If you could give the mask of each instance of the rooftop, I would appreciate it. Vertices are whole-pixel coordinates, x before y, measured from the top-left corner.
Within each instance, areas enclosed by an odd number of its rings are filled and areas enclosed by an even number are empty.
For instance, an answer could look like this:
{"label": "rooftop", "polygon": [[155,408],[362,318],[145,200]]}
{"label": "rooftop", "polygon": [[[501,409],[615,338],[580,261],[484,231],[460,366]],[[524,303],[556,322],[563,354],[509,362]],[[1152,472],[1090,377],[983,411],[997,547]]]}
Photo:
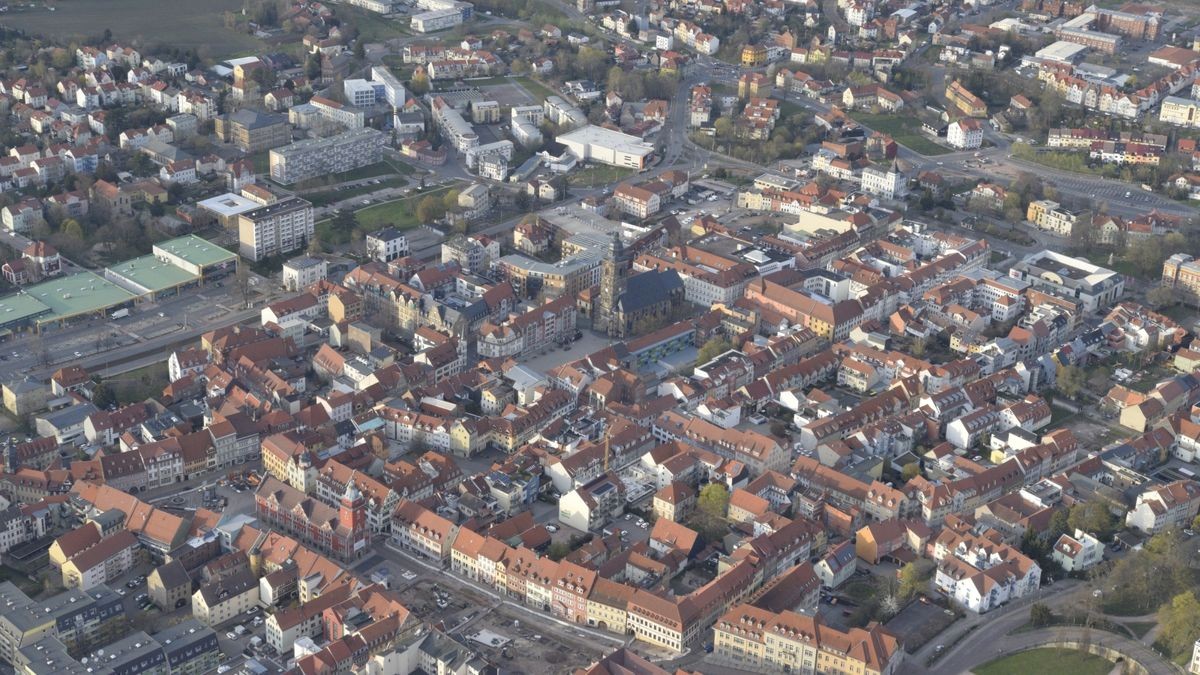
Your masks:
{"label": "rooftop", "polygon": [[107,268],[105,272],[106,277],[125,289],[137,294],[156,293],[174,288],[197,280],[197,276],[181,268],[161,260],[153,255],[146,255]]}
{"label": "rooftop", "polygon": [[237,255],[230,251],[194,235],[188,235],[163,242],[154,246],[153,250],[156,255],[171,255],[198,266],[205,267],[236,259]]}

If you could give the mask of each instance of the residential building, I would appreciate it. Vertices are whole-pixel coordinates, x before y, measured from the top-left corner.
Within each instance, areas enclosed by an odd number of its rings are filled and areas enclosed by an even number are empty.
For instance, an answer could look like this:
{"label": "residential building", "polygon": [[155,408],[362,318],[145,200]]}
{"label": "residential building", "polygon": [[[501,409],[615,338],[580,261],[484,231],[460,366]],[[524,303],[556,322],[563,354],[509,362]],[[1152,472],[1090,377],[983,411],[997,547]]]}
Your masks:
{"label": "residential building", "polygon": [[318,176],[342,173],[380,162],[387,137],[380,131],[368,128],[358,128],[330,137],[303,140],[270,150],[270,174],[273,180],[283,184],[290,184]]}
{"label": "residential building", "polygon": [[1137,529],[1147,534],[1156,534],[1167,529],[1182,529],[1190,526],[1192,520],[1200,510],[1200,483],[1190,480],[1184,479],[1161,485],[1151,487],[1138,495],[1135,505],[1127,514],[1125,520],[1126,526]]}
{"label": "residential building", "polygon": [[271,204],[238,214],[239,253],[252,262],[298,250],[303,250],[315,234],[312,203],[298,197],[288,197]]}

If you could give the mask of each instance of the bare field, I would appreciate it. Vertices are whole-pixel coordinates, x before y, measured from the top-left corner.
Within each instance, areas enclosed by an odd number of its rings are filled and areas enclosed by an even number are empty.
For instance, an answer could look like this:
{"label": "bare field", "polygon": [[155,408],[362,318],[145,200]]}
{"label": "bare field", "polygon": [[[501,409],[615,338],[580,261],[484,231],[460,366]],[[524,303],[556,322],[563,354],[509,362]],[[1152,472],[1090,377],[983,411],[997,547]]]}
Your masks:
{"label": "bare field", "polygon": [[262,47],[263,43],[251,35],[227,29],[222,25],[222,13],[227,11],[241,12],[242,0],[207,0],[200,2],[185,0],[69,0],[56,3],[54,13],[43,7],[11,11],[0,19],[1,25],[64,41],[101,34],[106,28],[112,30],[114,39],[140,47],[164,45],[196,49],[202,57],[219,58]]}

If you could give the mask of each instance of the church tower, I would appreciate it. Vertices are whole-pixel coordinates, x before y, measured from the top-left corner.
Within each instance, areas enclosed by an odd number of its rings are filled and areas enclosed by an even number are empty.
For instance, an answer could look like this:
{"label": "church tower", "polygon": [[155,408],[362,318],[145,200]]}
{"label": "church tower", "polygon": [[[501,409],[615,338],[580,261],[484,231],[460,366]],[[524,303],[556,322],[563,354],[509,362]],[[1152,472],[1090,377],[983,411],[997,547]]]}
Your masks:
{"label": "church tower", "polygon": [[625,290],[629,267],[619,231],[614,234],[602,266],[601,277],[599,306],[595,315],[594,330],[606,332],[610,336],[620,336],[623,332],[619,323],[618,304],[621,296]]}

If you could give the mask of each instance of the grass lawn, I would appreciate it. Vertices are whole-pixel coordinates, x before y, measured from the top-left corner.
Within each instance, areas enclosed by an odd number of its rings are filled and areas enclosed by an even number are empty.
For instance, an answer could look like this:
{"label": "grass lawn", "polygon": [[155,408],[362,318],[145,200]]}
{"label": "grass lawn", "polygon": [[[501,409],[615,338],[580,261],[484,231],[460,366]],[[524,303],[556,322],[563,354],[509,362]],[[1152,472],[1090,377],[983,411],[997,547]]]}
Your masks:
{"label": "grass lawn", "polygon": [[340,191],[335,190],[307,193],[302,196],[316,207],[323,206],[338,201],[374,192],[386,188],[404,186],[408,180],[398,176],[393,176],[384,179],[378,184],[368,184]]}
{"label": "grass lawn", "polygon": [[584,187],[594,187],[618,182],[635,173],[634,169],[604,165],[592,165],[568,176],[568,183],[573,186]]}
{"label": "grass lawn", "polygon": [[1109,268],[1128,277],[1150,280],[1142,271],[1132,264],[1119,257],[1114,256],[1111,266],[1109,263],[1109,253],[1101,251],[1087,253],[1084,257],[1094,264]]}
{"label": "grass lawn", "polygon": [[15,569],[5,565],[0,565],[0,582],[5,581],[10,581],[31,597],[39,595],[42,590],[42,586],[36,582],[32,581],[24,574]]}
{"label": "grass lawn", "polygon": [[876,594],[876,589],[874,585],[867,581],[855,581],[847,585],[842,589],[844,594],[848,596],[860,604],[865,603],[872,599]]}
{"label": "grass lawn", "polygon": [[253,165],[254,170],[256,174],[264,174],[269,176],[270,172],[269,157],[269,150],[265,150],[248,156]]}
{"label": "grass lawn", "polygon": [[168,367],[166,361],[162,361],[105,379],[112,388],[119,402],[123,405],[159,396],[164,388],[169,382]]}
{"label": "grass lawn", "polygon": [[921,122],[917,117],[861,113],[854,113],[852,119],[874,130],[891,135],[897,142],[920,154],[930,156],[945,154],[954,151],[934,142],[921,133]]}
{"label": "grass lawn", "polygon": [[336,9],[338,18],[354,26],[359,30],[359,34],[369,42],[381,42],[404,35],[410,34],[403,24],[398,21],[386,19],[377,14],[356,8],[341,2]]}
{"label": "grass lawn", "polygon": [[1003,657],[989,662],[972,670],[977,675],[1106,675],[1112,668],[1114,664],[1106,659],[1079,651],[1058,649],[1035,649]]}
{"label": "grass lawn", "polygon": [[[416,217],[416,207],[420,200],[427,196],[441,196],[452,188],[446,187],[371,206],[354,212],[359,227],[370,230],[378,229],[388,225],[401,229],[410,229],[421,224]],[[316,236],[323,242],[340,245],[348,242],[350,233],[332,231],[332,219],[326,219],[315,223]]]}
{"label": "grass lawn", "polygon": [[113,39],[122,43],[136,43],[140,46],[168,45],[181,48],[195,48],[202,58],[223,58],[236,53],[263,49],[264,43],[249,34],[225,28],[222,22],[222,13],[226,11],[241,12],[243,0],[206,0],[200,3],[189,0],[72,0],[71,2],[55,3],[56,11],[51,12],[43,7],[21,11],[11,11],[3,16],[0,24],[53,38],[65,45],[74,39],[100,35],[107,28],[113,30]]}
{"label": "grass lawn", "polygon": [[1137,639],[1141,639],[1152,629],[1158,624],[1155,622],[1131,622],[1124,625],[1133,632]]}
{"label": "grass lawn", "polygon": [[540,82],[530,77],[517,77],[511,79],[524,88],[536,99],[544,100],[550,96],[556,95],[556,92]]}

